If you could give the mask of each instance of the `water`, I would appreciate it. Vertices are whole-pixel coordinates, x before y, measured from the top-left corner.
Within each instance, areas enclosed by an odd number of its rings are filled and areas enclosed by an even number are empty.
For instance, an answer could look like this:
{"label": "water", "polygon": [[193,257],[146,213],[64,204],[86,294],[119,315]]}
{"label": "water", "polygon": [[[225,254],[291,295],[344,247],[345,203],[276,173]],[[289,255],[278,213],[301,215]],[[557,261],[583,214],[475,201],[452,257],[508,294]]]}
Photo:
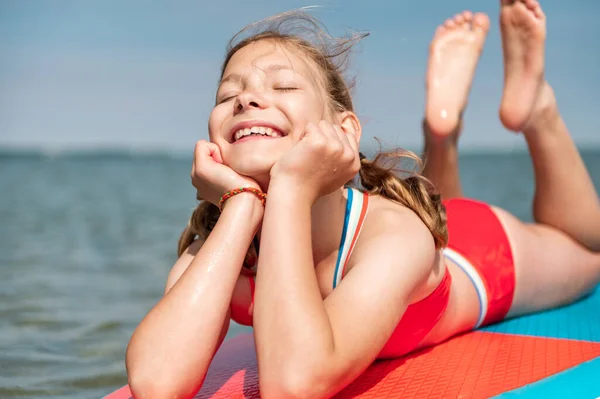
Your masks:
{"label": "water", "polygon": [[[195,204],[195,193],[189,181],[190,160],[157,156],[93,155],[51,157],[0,155],[0,398],[98,398],[125,384],[124,352],[131,333],[145,314],[161,296],[167,274],[175,259],[176,241]],[[526,154],[464,156],[461,162],[465,194],[502,206],[524,219],[530,220],[530,202],[533,192],[533,179],[529,159]],[[597,186],[600,186],[600,152],[588,152],[584,158]],[[245,327],[231,325],[229,336],[241,333]]]}

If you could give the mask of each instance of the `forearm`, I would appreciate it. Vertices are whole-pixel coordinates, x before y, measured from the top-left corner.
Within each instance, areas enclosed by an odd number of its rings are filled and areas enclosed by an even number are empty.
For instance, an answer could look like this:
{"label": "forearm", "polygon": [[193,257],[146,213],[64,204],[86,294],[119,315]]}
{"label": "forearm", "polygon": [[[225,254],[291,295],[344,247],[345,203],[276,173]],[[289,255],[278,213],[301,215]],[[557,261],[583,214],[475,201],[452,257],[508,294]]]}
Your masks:
{"label": "forearm", "polygon": [[[301,193],[295,193],[287,188],[275,186],[269,189],[269,197],[263,223],[255,305],[254,323],[258,355],[263,373],[287,373],[295,367],[304,368],[319,364],[319,359],[333,352],[334,346],[332,331],[319,289],[314,268],[311,238],[311,203],[303,199]],[[294,211],[289,211],[293,205]]]}
{"label": "forearm", "polygon": [[159,379],[174,382],[183,378],[188,386],[200,386],[212,358],[219,344],[219,337],[229,309],[232,293],[248,248],[262,218],[262,204],[250,195],[240,195],[229,200],[215,227],[189,266],[177,282],[144,319],[134,333],[127,350],[127,366],[130,377],[133,373],[146,381]]}

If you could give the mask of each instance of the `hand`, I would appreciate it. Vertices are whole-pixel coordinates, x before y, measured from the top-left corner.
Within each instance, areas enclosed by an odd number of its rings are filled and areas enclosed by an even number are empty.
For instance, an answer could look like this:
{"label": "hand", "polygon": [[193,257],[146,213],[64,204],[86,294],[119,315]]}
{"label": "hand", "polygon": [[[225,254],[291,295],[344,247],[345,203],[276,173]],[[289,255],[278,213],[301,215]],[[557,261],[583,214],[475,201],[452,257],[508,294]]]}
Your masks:
{"label": "hand", "polygon": [[221,196],[230,190],[242,187],[251,187],[260,189],[259,185],[252,179],[240,175],[224,164],[219,147],[215,144],[204,140],[200,140],[196,144],[191,175],[192,184],[197,190],[197,196],[218,206]]}
{"label": "hand", "polygon": [[318,124],[310,123],[306,126],[304,134],[296,145],[276,163],[271,170],[271,181],[270,186],[282,181],[297,187],[313,201],[324,195],[328,194],[339,188],[353,178],[360,169],[360,160],[357,140],[353,133],[345,133],[340,127],[323,120]]}

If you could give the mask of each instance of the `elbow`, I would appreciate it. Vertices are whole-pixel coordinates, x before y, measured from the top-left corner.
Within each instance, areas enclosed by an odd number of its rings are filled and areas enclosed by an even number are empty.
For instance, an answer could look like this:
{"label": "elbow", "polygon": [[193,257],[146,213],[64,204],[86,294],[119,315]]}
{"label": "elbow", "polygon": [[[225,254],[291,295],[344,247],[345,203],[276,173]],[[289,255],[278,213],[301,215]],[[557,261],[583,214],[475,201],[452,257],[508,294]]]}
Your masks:
{"label": "elbow", "polygon": [[335,391],[335,383],[325,376],[324,374],[317,371],[300,370],[299,369],[282,372],[272,373],[270,377],[260,378],[259,382],[261,395],[261,398],[268,399],[274,398],[281,399],[316,399],[329,397],[333,394],[332,387]]}
{"label": "elbow", "polygon": [[139,375],[134,372],[130,372],[128,375],[128,384],[131,392],[132,398],[137,399],[173,398],[184,399],[193,398],[196,392],[191,392],[189,387],[182,386],[175,381],[169,381],[164,378],[148,378],[147,376]]}
{"label": "elbow", "polygon": [[193,398],[198,392],[203,384],[207,369],[198,364],[191,363],[173,362],[169,360],[169,356],[165,355],[164,351],[149,351],[150,345],[142,344],[140,340],[135,338],[135,333],[126,351],[125,361],[129,388],[134,399],[146,399],[163,398],[182,399]]}
{"label": "elbow", "polygon": [[147,399],[158,398],[162,396],[166,397],[165,387],[162,387],[154,381],[150,379],[146,379],[132,372],[128,372],[128,385],[131,392],[132,398],[137,399]]}
{"label": "elbow", "polygon": [[174,398],[193,398],[199,389],[194,386],[193,382],[187,379],[182,375],[176,375],[169,370],[162,367],[157,367],[150,361],[141,358],[133,359],[128,351],[126,358],[126,365],[128,380],[128,385],[133,399]]}
{"label": "elbow", "polygon": [[173,392],[167,392],[169,389],[164,384],[150,378],[147,378],[135,371],[128,371],[128,383],[131,393],[133,399],[150,399],[164,397],[173,397]]}

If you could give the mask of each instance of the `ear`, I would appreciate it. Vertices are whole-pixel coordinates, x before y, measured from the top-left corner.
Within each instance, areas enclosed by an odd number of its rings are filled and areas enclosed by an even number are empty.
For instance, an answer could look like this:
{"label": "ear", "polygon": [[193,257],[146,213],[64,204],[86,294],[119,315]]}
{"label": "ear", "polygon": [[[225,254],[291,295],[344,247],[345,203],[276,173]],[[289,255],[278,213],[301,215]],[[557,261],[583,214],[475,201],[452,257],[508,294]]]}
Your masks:
{"label": "ear", "polygon": [[358,143],[360,144],[361,134],[362,136],[362,130],[360,122],[358,118],[354,112],[349,111],[345,111],[340,114],[340,126],[344,133],[349,134],[354,134]]}

